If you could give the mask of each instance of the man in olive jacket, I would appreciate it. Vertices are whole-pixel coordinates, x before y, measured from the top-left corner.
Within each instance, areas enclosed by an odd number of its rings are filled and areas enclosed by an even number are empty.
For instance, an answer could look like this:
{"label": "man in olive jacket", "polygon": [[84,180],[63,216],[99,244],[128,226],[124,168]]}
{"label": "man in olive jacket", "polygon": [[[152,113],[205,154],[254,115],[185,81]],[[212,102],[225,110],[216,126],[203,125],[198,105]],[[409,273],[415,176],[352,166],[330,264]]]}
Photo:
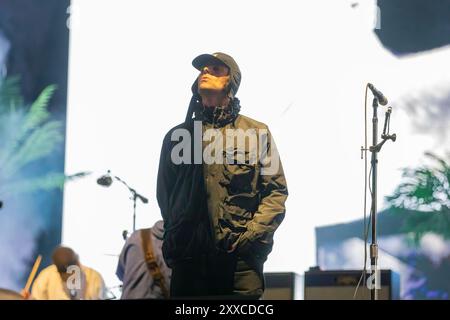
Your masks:
{"label": "man in olive jacket", "polygon": [[163,252],[166,262],[172,269],[171,292],[172,297],[240,295],[258,298],[264,293],[263,265],[272,249],[274,233],[284,218],[286,201],[288,194],[286,180],[274,141],[267,125],[240,114],[240,100],[235,96],[241,82],[241,73],[237,64],[230,55],[219,53],[200,55],[193,60],[192,65],[201,72],[192,86],[192,96],[185,122],[171,129],[165,136],[161,152],[157,186],[157,197],[164,221],[165,230]]}

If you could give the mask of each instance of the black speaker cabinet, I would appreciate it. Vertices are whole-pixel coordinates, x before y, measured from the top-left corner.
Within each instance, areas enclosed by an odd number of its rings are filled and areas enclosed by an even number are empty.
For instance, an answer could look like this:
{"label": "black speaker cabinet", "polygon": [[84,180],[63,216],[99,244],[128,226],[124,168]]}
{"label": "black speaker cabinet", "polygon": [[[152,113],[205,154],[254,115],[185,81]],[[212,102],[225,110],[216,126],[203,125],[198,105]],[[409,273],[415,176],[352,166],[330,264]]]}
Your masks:
{"label": "black speaker cabinet", "polygon": [[[319,270],[311,270],[305,272],[304,285],[304,296],[305,300],[352,300],[354,295],[355,290],[361,275],[362,271],[354,270],[329,270],[325,271]],[[381,289],[378,292],[378,300],[398,300],[400,297],[400,291],[399,278],[398,274],[390,270],[380,270],[380,285]],[[370,291],[362,279],[355,300],[370,300]],[[369,274],[367,274],[365,279],[369,278]]]}
{"label": "black speaker cabinet", "polygon": [[297,300],[302,299],[303,288],[302,279],[299,275],[293,272],[278,272],[270,273],[264,273],[265,281],[265,290],[262,299],[267,300]]}

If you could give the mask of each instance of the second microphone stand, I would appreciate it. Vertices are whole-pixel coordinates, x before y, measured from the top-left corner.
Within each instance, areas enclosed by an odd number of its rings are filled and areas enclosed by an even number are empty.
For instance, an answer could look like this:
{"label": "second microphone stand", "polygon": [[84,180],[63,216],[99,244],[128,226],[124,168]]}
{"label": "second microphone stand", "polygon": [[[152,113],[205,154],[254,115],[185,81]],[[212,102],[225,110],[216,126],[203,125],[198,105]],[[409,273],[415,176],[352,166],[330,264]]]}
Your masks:
{"label": "second microphone stand", "polygon": [[378,103],[378,99],[375,97],[372,104],[373,108],[372,126],[373,124],[372,146],[368,149],[371,153],[372,186],[371,196],[371,238],[370,252],[371,264],[371,274],[370,279],[375,282],[371,287],[371,300],[378,300],[378,292],[377,290],[380,282],[378,271],[378,255],[377,232],[377,222],[376,218],[377,206],[377,171],[378,159],[377,155],[386,141],[389,140],[396,141],[396,134],[389,135],[390,115],[392,111],[392,107],[388,107],[385,116],[385,120],[383,134],[381,135],[382,141],[378,144],[378,119],[377,115]]}
{"label": "second microphone stand", "polygon": [[[140,194],[134,189],[130,187],[127,183],[118,177],[113,175],[112,177],[126,186],[129,191],[130,191],[131,195],[130,199],[133,200],[133,233],[136,229],[136,205],[137,199],[140,199],[144,204],[148,203],[148,199]],[[125,241],[126,240],[128,233],[128,231],[124,230],[122,234],[122,235]]]}

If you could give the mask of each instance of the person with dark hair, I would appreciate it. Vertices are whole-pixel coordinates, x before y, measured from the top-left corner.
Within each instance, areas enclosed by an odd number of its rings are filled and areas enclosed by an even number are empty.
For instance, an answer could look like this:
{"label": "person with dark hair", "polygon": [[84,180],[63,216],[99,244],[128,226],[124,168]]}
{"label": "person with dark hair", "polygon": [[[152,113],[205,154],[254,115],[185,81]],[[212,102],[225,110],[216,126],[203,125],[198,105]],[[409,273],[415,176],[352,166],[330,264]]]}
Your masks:
{"label": "person with dark hair", "polygon": [[218,52],[213,54],[204,54],[195,58],[192,63],[200,73],[192,85],[192,96],[185,122],[169,130],[164,139],[161,151],[157,184],[157,199],[163,216],[165,229],[163,253],[167,263],[172,269],[171,296],[176,297],[237,295],[256,298],[262,297],[264,288],[263,265],[272,249],[274,233],[284,218],[288,190],[282,166],[271,134],[267,125],[240,114],[240,101],[236,96],[241,80],[241,72],[235,60],[227,54]]}
{"label": "person with dark hair", "polygon": [[36,279],[33,285],[31,295],[31,299],[42,300],[92,300],[105,299],[105,285],[102,277],[98,272],[93,269],[80,264],[78,256],[71,248],[60,246],[54,250],[52,257],[53,264],[42,270]]}

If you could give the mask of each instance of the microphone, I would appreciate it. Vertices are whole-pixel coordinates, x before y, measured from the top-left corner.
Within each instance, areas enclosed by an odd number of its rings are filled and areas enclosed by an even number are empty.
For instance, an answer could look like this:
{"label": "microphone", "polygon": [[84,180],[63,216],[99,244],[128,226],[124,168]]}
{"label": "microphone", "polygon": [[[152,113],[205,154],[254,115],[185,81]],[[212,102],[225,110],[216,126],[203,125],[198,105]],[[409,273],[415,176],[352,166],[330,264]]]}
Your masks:
{"label": "microphone", "polygon": [[386,97],[370,83],[368,83],[368,86],[370,90],[371,90],[373,94],[377,99],[380,104],[384,106],[388,103],[388,101]]}
{"label": "microphone", "polygon": [[105,175],[104,175],[97,179],[97,183],[102,186],[107,187],[111,186],[111,185],[113,182],[113,180],[109,173],[111,171],[107,171],[109,172]]}
{"label": "microphone", "polygon": [[148,202],[148,199],[145,197],[141,195],[137,194],[137,197],[145,204],[149,203]]}
{"label": "microphone", "polygon": [[382,139],[389,139],[393,141],[394,143],[396,140],[396,135],[395,133],[391,135],[389,133],[389,128],[390,116],[392,111],[392,107],[388,107],[388,108],[385,114],[385,121],[382,135],[381,136]]}

